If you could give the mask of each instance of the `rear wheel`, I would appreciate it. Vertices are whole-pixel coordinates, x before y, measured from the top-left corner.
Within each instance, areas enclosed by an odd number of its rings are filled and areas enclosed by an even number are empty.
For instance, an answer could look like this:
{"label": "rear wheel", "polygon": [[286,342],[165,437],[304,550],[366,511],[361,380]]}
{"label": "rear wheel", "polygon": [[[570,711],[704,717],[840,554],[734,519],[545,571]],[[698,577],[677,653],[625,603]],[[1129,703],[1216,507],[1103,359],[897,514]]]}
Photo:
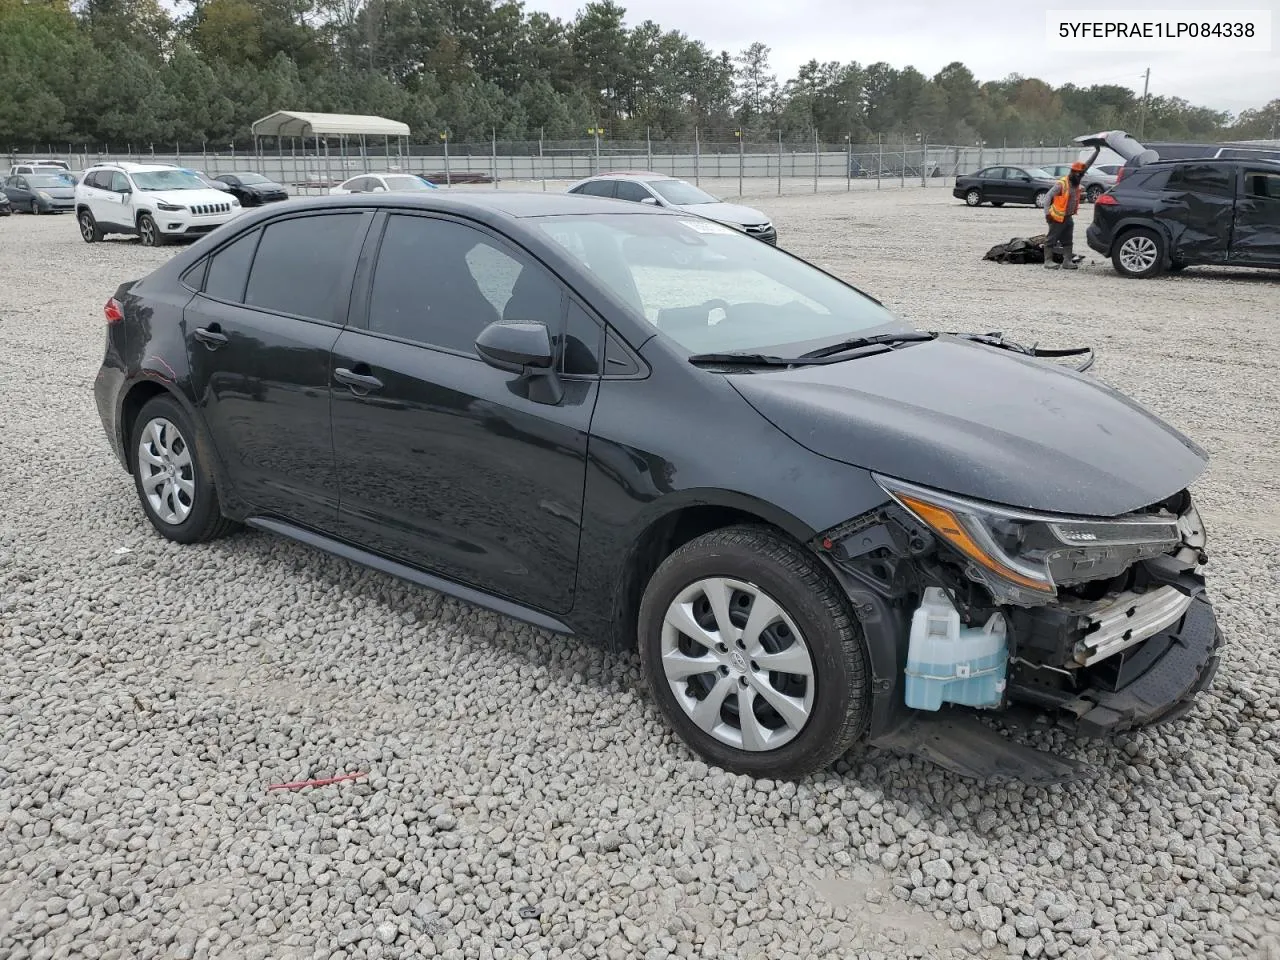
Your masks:
{"label": "rear wheel", "polygon": [[1162,271],[1164,262],[1164,245],[1163,238],[1153,230],[1146,228],[1137,228],[1126,233],[1119,238],[1112,255],[1113,266],[1117,272],[1124,276],[1134,278],[1147,278],[1154,277]]}
{"label": "rear wheel", "polygon": [[1086,201],[1094,204],[1104,191],[1104,189],[1100,184],[1094,184],[1089,187],[1086,192]]}
{"label": "rear wheel", "polygon": [[1048,190],[1040,190],[1035,193],[1033,199],[1034,205],[1039,208],[1043,208],[1048,194]]}
{"label": "rear wheel", "polygon": [[678,549],[660,565],[645,590],[639,616],[639,647],[645,678],[662,714],[685,743],[708,762],[732,772],[759,777],[798,778],[826,767],[864,734],[870,707],[869,675],[861,632],[849,613],[844,596],[825,569],[801,547],[765,527],[737,526],[705,534]]}
{"label": "rear wheel", "polygon": [[972,188],[965,194],[965,201],[968,206],[975,207],[982,203],[982,194],[980,190],[976,188]]}
{"label": "rear wheel", "polygon": [[161,395],[146,402],[135,421],[132,436],[132,465],[136,489],[144,511],[154,527],[167,539],[187,544],[211,540],[226,534],[234,525],[222,515],[213,478],[197,447],[195,429],[182,407],[172,397]]}
{"label": "rear wheel", "polygon": [[89,209],[83,209],[78,213],[77,218],[81,235],[85,242],[90,243],[102,240],[103,234]]}

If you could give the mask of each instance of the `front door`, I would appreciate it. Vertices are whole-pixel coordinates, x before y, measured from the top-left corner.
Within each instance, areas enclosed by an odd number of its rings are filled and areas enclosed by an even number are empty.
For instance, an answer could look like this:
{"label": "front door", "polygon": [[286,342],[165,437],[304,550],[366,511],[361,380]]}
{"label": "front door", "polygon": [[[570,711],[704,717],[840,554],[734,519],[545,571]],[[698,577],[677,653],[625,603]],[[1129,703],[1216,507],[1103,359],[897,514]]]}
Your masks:
{"label": "front door", "polygon": [[258,512],[332,533],[337,520],[338,490],[333,458],[330,416],[330,351],[345,319],[355,260],[373,214],[340,211],[276,219],[239,237],[212,254],[201,289],[183,312],[194,396],[238,493]]}
{"label": "front door", "polygon": [[1280,171],[1243,166],[1237,201],[1230,256],[1230,262],[1258,266],[1280,266]]}
{"label": "front door", "polygon": [[528,382],[484,364],[473,345],[484,326],[503,319],[544,321],[555,336],[598,347],[599,326],[571,298],[556,278],[524,252],[480,228],[440,217],[397,212],[385,216],[369,276],[358,284],[352,323],[334,345],[333,424],[341,497],[342,537],[373,552],[556,615],[572,606],[576,580],[589,425],[598,391],[597,358],[565,372],[563,397],[557,404],[530,392]]}

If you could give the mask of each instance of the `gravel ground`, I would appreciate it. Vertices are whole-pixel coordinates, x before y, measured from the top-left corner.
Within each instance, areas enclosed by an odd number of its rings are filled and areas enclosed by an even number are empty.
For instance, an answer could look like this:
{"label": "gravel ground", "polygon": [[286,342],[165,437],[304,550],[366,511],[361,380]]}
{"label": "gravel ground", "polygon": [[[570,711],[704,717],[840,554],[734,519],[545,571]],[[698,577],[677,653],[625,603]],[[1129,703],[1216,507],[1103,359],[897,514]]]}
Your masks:
{"label": "gravel ground", "polygon": [[[801,785],[754,781],[707,769],[671,737],[640,689],[636,659],[610,657],[585,641],[564,641],[267,535],[246,532],[208,546],[181,548],[154,536],[103,439],[90,391],[104,339],[101,305],[120,281],[137,276],[169,255],[122,240],[86,247],[69,217],[0,219],[0,358],[0,876],[0,960],[51,958],[606,957],[853,957],[1280,958],[1280,499],[1279,276],[1204,269],[1153,282],[1124,281],[1095,261],[1075,275],[981,262],[990,244],[1042,229],[1034,209],[966,209],[941,188],[772,196],[773,183],[750,185],[788,247],[863,285],[916,324],[959,330],[1002,329],[1019,340],[1098,348],[1097,372],[1206,444],[1214,461],[1198,492],[1210,533],[1210,582],[1230,644],[1215,689],[1184,722],[1105,746],[1046,741],[1098,766],[1097,779],[1060,788],[978,787],[921,762],[860,750]],[[268,791],[269,784],[365,771],[359,780],[300,791]]]}

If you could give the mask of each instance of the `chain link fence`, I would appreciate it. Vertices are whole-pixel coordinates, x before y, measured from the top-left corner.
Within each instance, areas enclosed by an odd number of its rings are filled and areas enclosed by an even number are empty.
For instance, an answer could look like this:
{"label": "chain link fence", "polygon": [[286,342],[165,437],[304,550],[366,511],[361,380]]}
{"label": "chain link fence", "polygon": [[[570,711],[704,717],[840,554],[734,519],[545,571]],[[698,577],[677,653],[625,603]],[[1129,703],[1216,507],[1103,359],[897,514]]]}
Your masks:
{"label": "chain link fence", "polygon": [[736,179],[738,195],[764,196],[775,183],[777,194],[838,189],[949,186],[957,176],[999,163],[1040,168],[1074,160],[1079,149],[1066,144],[956,146],[885,137],[871,143],[800,141],[779,136],[776,140],[689,141],[543,140],[471,142],[424,142],[375,138],[268,138],[224,144],[56,144],[10,145],[10,161],[52,159],[64,161],[76,172],[96,163],[125,161],[168,163],[199,170],[209,176],[250,170],[287,185],[296,193],[317,193],[359,174],[394,172],[418,174],[444,186],[476,183],[558,189],[578,179],[613,171],[650,171],[701,183],[705,178],[731,193]]}

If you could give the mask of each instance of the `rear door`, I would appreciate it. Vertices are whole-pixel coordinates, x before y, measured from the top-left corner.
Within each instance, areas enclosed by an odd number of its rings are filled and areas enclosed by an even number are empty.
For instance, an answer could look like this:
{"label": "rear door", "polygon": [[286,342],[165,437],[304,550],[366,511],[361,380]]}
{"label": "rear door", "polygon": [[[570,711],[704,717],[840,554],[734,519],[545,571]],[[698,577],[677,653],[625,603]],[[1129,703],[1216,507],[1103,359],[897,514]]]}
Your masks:
{"label": "rear door", "polygon": [[186,307],[184,318],[194,400],[203,412],[218,451],[232,473],[237,491],[260,513],[332,533],[336,522],[338,499],[330,421],[330,351],[345,322],[355,262],[373,213],[342,209],[279,217],[234,238],[211,255],[197,294]]}
{"label": "rear door", "polygon": [[1229,261],[1247,265],[1280,266],[1280,170],[1270,167],[1242,164]]}
{"label": "rear door", "polygon": [[16,175],[6,179],[4,183],[4,191],[16,209],[27,209],[31,201],[31,195],[24,176]]}
{"label": "rear door", "polygon": [[1171,169],[1164,190],[1161,218],[1169,229],[1173,259],[1189,263],[1219,264],[1227,260],[1234,218],[1235,198],[1238,175],[1237,165],[1222,161],[1207,160],[1184,162]]}

